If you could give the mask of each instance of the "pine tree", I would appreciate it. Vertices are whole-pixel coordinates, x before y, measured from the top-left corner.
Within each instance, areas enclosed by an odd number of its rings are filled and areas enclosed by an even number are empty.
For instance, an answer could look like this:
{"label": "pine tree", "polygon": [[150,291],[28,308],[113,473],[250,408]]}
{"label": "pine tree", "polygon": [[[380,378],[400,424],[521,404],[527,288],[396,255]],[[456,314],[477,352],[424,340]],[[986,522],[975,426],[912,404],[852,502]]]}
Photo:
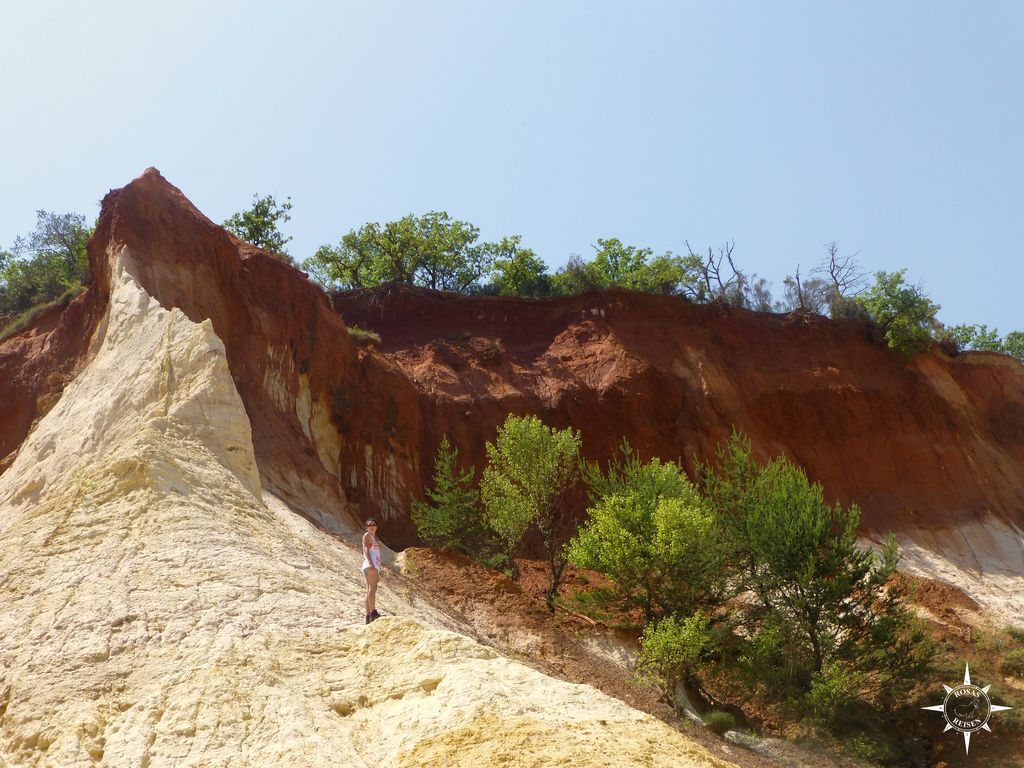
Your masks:
{"label": "pine tree", "polygon": [[485,538],[478,505],[479,494],[473,486],[474,470],[460,470],[457,465],[459,452],[457,448],[452,448],[446,435],[440,443],[434,463],[433,488],[426,491],[427,500],[413,502],[411,517],[421,539],[430,546],[457,552],[477,558],[482,554],[480,548]]}

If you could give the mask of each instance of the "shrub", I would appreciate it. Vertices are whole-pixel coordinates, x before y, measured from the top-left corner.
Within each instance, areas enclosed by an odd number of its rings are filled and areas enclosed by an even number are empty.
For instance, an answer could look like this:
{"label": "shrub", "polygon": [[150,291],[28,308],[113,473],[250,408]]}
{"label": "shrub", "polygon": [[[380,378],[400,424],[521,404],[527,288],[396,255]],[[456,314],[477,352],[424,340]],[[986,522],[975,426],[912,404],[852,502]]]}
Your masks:
{"label": "shrub", "polygon": [[1016,648],[1008,653],[1004,659],[1001,667],[1004,674],[1020,677],[1024,677],[1024,648]]}
{"label": "shrub", "polygon": [[1024,362],[1024,332],[1020,331],[1013,331],[1006,334],[1003,340],[1003,351],[1011,355]]}
{"label": "shrub", "polygon": [[996,329],[989,330],[985,324],[978,325],[959,325],[943,329],[943,338],[954,344],[961,350],[967,349],[989,351],[1003,351],[1002,342]]}
{"label": "shrub", "polygon": [[841,711],[855,700],[864,683],[855,672],[842,664],[834,663],[813,675],[809,691],[806,695],[806,710],[817,722],[827,725],[833,724]]}
{"label": "shrub", "polygon": [[625,463],[612,462],[605,477],[592,466],[585,470],[593,494],[608,493],[588,510],[589,518],[570,545],[569,556],[574,565],[599,571],[617,584],[615,595],[621,609],[641,608],[649,621],[674,613],[688,614],[697,609],[720,603],[724,585],[722,553],[716,542],[713,516],[707,511],[699,494],[680,469],[671,462],[663,464],[657,457],[644,465],[624,444]]}
{"label": "shrub", "polygon": [[700,611],[686,618],[668,617],[657,623],[650,623],[644,628],[641,639],[641,651],[637,666],[641,676],[660,678],[665,683],[667,697],[674,702],[674,693],[678,684],[693,676],[711,652],[713,642],[710,618]]}
{"label": "shrub", "polygon": [[840,295],[836,293],[831,293],[828,300],[829,308],[829,314],[832,319],[853,319],[863,321],[867,321],[871,320],[871,316],[863,303],[854,297]]}
{"label": "shrub", "polygon": [[906,269],[894,273],[878,272],[875,276],[875,284],[857,299],[878,325],[890,347],[908,356],[925,349],[938,326],[936,315],[940,307],[927,298],[920,287],[907,285],[904,277]]}
{"label": "shrub", "polygon": [[48,310],[58,305],[65,307],[75,298],[85,291],[85,286],[78,284],[67,289],[57,298],[33,306],[10,319],[5,325],[0,325],[0,340],[5,339],[21,331],[33,323],[37,318]]}
{"label": "shrub", "polygon": [[368,330],[355,325],[348,325],[347,327],[350,337],[354,340],[357,345],[366,346],[372,343],[377,344],[381,344],[381,338],[379,334],[373,331]]}
{"label": "shrub", "polygon": [[711,710],[705,714],[703,718],[704,722],[709,729],[717,735],[722,736],[728,731],[735,730],[736,724],[735,718],[731,713],[717,710]]}

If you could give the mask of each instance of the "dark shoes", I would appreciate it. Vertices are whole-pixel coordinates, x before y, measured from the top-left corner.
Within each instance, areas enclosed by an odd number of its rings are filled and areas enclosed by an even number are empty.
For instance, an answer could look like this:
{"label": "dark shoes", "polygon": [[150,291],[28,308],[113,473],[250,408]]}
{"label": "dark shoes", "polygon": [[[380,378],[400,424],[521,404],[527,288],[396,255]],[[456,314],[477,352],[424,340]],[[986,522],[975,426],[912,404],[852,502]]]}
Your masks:
{"label": "dark shoes", "polygon": [[374,620],[380,617],[380,614],[375,609],[371,612],[365,615],[365,623],[368,624]]}

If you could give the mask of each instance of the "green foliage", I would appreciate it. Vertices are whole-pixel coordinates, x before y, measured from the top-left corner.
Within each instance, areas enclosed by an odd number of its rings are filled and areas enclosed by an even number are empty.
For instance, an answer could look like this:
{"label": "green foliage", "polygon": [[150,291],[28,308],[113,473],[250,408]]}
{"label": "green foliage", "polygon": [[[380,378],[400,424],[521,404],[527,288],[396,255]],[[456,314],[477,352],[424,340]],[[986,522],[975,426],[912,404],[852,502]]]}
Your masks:
{"label": "green foliage", "polygon": [[653,253],[652,249],[625,245],[617,238],[597,239],[596,254],[592,263],[601,288],[607,288],[613,286],[632,287],[641,272],[647,265],[647,260]]}
{"label": "green foliage", "polygon": [[574,254],[566,264],[552,279],[552,291],[558,295],[571,295],[596,290],[604,290],[615,287],[647,292],[699,298],[701,294],[700,281],[701,258],[695,255],[679,256],[669,252],[654,257],[652,249],[625,245],[618,238],[597,239],[594,258],[588,262]]}
{"label": "green foliage", "polygon": [[913,354],[926,348],[937,326],[936,314],[940,307],[927,298],[919,286],[910,286],[905,283],[905,269],[894,273],[876,272],[874,285],[868,288],[858,299],[881,330],[889,346],[905,354]]}
{"label": "green foliage", "polygon": [[736,726],[736,721],[735,716],[730,713],[716,710],[711,710],[703,716],[704,723],[715,734],[722,736],[728,731],[735,730]]}
{"label": "green foliage", "polygon": [[519,236],[508,237],[497,243],[478,243],[479,229],[469,223],[451,218],[447,213],[434,211],[421,216],[410,214],[398,220],[382,224],[369,223],[344,235],[338,246],[323,245],[302,267],[326,288],[348,289],[370,287],[392,281],[459,293],[471,293],[481,290],[480,280],[491,272],[497,261],[502,262],[496,274],[499,289],[543,290],[543,266],[530,249],[521,248]]}
{"label": "green foliage", "polygon": [[863,684],[858,672],[844,665],[834,662],[827,665],[812,676],[811,684],[806,696],[806,709],[813,719],[824,725],[831,725],[835,723],[840,712],[854,702]]}
{"label": "green foliage", "polygon": [[889,584],[899,558],[894,538],[890,537],[879,556],[857,545],[858,507],[825,504],[821,485],[810,483],[804,471],[780,457],[762,466],[754,461],[748,440],[735,433],[729,444],[718,452],[718,469],[704,468],[706,496],[723,526],[730,561],[736,564],[733,587],[736,593],[749,593],[755,598],[739,609],[736,619],[748,641],[739,664],[749,681],[772,695],[801,700],[816,683],[823,696],[838,685],[855,685],[855,696],[887,702],[911,685],[927,666],[929,649],[898,585]]}
{"label": "green foliage", "polygon": [[381,338],[378,333],[350,323],[347,328],[349,334],[358,345],[368,345],[372,343],[381,344]]}
{"label": "green foliage", "polygon": [[565,265],[554,274],[551,279],[552,294],[562,296],[575,295],[601,289],[602,281],[592,263],[586,262],[577,254],[572,254]]}
{"label": "green foliage", "polygon": [[1024,362],[1024,332],[1020,331],[1014,331],[1007,334],[1003,341],[1003,351],[1011,355]]}
{"label": "green foliage", "polygon": [[1024,648],[1015,648],[1008,653],[1004,659],[1002,665],[1002,670],[1004,674],[1011,675],[1018,677],[1024,677]]}
{"label": "green foliage", "polygon": [[658,678],[664,683],[666,695],[672,700],[678,684],[694,676],[712,652],[713,642],[710,617],[699,611],[685,618],[670,616],[656,623],[650,623],[644,628],[641,638],[641,651],[637,663],[639,675]]}
{"label": "green foliage", "polygon": [[411,518],[421,539],[430,546],[458,552],[476,557],[482,554],[482,544],[486,536],[479,508],[479,496],[473,485],[474,471],[458,469],[458,449],[452,447],[446,435],[440,443],[434,462],[433,487],[426,492],[427,500],[414,502],[411,511]]}
{"label": "green foliage", "polygon": [[532,249],[520,247],[521,238],[517,235],[505,238],[497,243],[485,243],[483,247],[489,254],[492,266],[492,285],[497,294],[536,297],[546,296],[551,292],[550,279],[546,272],[547,268],[544,262],[538,258]]}
{"label": "green foliage", "polygon": [[985,324],[979,325],[958,325],[945,330],[946,337],[956,344],[959,349],[966,349],[992,351],[1002,351],[1002,343],[997,329],[989,330]]}
{"label": "green foliage", "polygon": [[606,474],[602,474],[596,465],[586,465],[584,471],[592,498],[598,499],[588,511],[589,519],[569,546],[569,558],[576,566],[598,570],[616,583],[615,602],[620,609],[641,608],[648,621],[678,612],[685,613],[720,602],[722,590],[722,552],[715,542],[714,517],[704,509],[701,497],[680,469],[671,462],[663,464],[657,457],[644,464],[625,442],[622,449],[625,461],[611,461]]}
{"label": "green foliage", "polygon": [[254,194],[253,205],[247,210],[232,214],[222,225],[240,239],[266,251],[288,263],[294,264],[293,260],[287,253],[284,246],[293,238],[284,236],[279,229],[279,222],[284,223],[290,220],[290,211],[292,206],[290,197],[280,204],[271,194],[264,197]]}
{"label": "green foliage", "polygon": [[35,230],[27,236],[16,238],[12,251],[0,251],[0,317],[18,315],[32,308],[51,301],[70,289],[77,287],[89,279],[87,243],[94,229],[86,225],[85,217],[75,213],[59,214],[38,210]]}
{"label": "green foliage", "polygon": [[624,440],[618,451],[621,456],[614,456],[609,460],[606,470],[602,471],[598,463],[583,462],[581,466],[581,472],[591,502],[597,502],[607,496],[626,495],[640,491],[654,503],[662,496],[681,497],[691,489],[689,481],[676,464],[671,462],[663,463],[657,457],[645,463],[625,439]]}
{"label": "green foliage", "polygon": [[668,295],[678,295],[696,299],[699,292],[699,271],[701,263],[700,259],[693,255],[680,256],[669,252],[650,259],[633,277],[629,287],[639,291]]}
{"label": "green foliage", "polygon": [[1014,331],[1007,334],[1005,338],[1000,338],[997,328],[990,330],[983,324],[961,325],[943,329],[942,340],[951,344],[960,350],[964,349],[999,352],[1013,356],[1024,361],[1024,332]]}
{"label": "green foliage", "polygon": [[0,340],[10,337],[27,327],[38,317],[55,306],[67,306],[70,302],[84,291],[85,287],[79,284],[68,289],[56,299],[33,306],[5,323],[0,317]]}
{"label": "green foliage", "polygon": [[485,444],[489,465],[485,468],[481,489],[486,521],[502,542],[503,552],[513,566],[513,577],[517,577],[513,559],[528,528],[533,524],[539,530],[551,573],[551,584],[548,594],[548,603],[551,608],[567,561],[565,544],[572,524],[565,511],[563,495],[576,478],[580,444],[579,433],[570,429],[558,430],[548,427],[535,416],[518,417],[510,414],[498,432],[496,442]]}
{"label": "green foliage", "polygon": [[883,733],[860,733],[846,741],[844,747],[848,753],[873,765],[907,765],[910,758],[905,738],[900,733],[900,737],[895,743]]}
{"label": "green foliage", "polygon": [[841,296],[833,293],[829,299],[829,316],[833,319],[849,319],[863,321],[867,322],[873,319],[864,304],[856,297]]}

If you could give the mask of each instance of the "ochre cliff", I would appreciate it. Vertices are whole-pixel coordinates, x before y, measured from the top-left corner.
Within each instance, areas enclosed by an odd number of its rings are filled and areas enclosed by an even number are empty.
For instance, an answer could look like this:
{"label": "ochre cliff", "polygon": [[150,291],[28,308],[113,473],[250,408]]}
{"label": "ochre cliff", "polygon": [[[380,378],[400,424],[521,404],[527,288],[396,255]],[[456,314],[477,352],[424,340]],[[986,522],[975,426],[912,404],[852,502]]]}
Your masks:
{"label": "ochre cliff", "polygon": [[[39,414],[88,353],[81,336],[106,300],[110,263],[122,247],[134,254],[139,284],[165,307],[179,307],[194,323],[208,319],[225,346],[230,372],[252,424],[256,461],[264,484],[312,520],[342,531],[367,512],[384,518],[388,542],[396,546],[414,541],[407,508],[429,479],[433,454],[443,434],[480,465],[484,446],[508,413],[536,413],[553,425],[580,428],[588,457],[605,459],[626,436],[642,454],[681,459],[690,471],[736,428],[748,434],[760,456],[784,453],[803,465],[832,498],[860,504],[867,538],[895,530],[924,568],[932,554],[950,559],[957,573],[1002,571],[1014,577],[1024,573],[1024,366],[1002,355],[971,353],[952,358],[933,352],[907,361],[877,342],[865,325],[797,314],[780,316],[685,303],[675,298],[614,292],[540,301],[455,297],[396,286],[334,297],[334,307],[302,274],[231,236],[199,212],[153,169],[107,197],[90,251],[95,281],[92,290],[73,304],[44,342],[31,343],[48,329],[37,327],[0,345],[0,379],[27,364],[39,371],[27,398]],[[4,414],[0,450],[14,451],[29,428],[26,418]],[[356,347],[347,332],[346,322],[379,332],[380,346]],[[67,370],[67,376],[47,379],[43,372]]]}
{"label": "ochre cliff", "polygon": [[[0,765],[20,768],[118,766],[353,766],[577,766],[591,768],[634,765],[729,768],[677,730],[586,685],[569,685],[511,660],[457,632],[466,628],[407,593],[389,571],[381,588],[380,605],[388,615],[367,626],[362,621],[361,553],[297,515],[262,479],[253,445],[254,424],[231,378],[228,352],[209,319],[193,323],[180,309],[165,309],[140,285],[141,257],[123,244],[107,263],[106,310],[87,339],[88,357],[25,441],[0,481]],[[307,508],[316,503],[317,488],[300,500]]]}

